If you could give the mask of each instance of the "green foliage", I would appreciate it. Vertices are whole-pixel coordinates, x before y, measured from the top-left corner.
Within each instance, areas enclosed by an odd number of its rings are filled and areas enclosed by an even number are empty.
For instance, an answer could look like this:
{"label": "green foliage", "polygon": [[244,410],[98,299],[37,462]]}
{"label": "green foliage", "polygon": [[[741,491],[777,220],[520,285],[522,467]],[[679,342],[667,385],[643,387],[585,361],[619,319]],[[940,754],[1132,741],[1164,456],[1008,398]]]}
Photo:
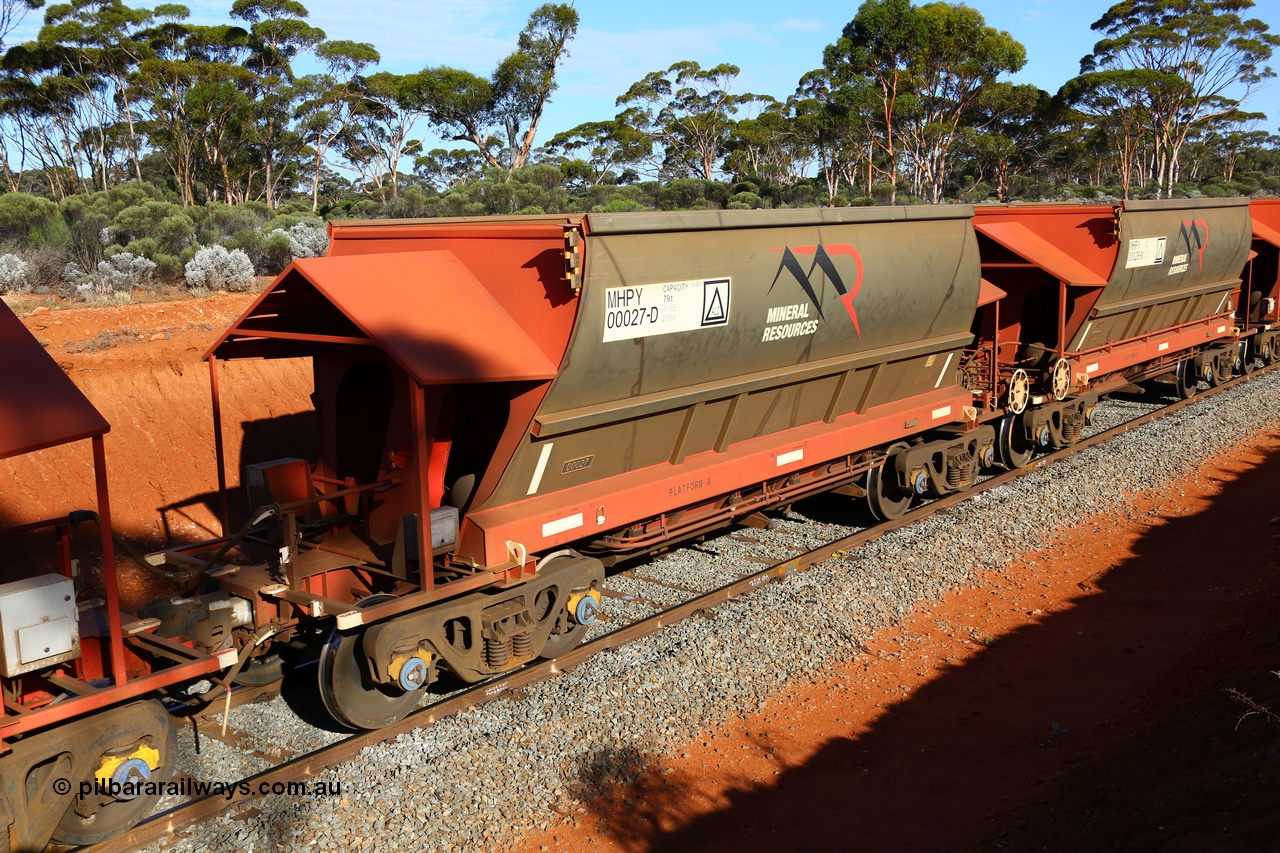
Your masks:
{"label": "green foliage", "polygon": [[42,233],[48,230],[58,215],[58,206],[52,201],[20,192],[0,194],[0,239],[30,242],[33,232]]}
{"label": "green foliage", "polygon": [[182,207],[172,203],[160,201],[149,201],[125,208],[114,216],[107,232],[117,244],[126,245],[138,238],[150,238],[168,254],[177,254],[189,243],[195,232],[195,223],[184,211]]}
{"label": "green foliage", "polygon": [[443,137],[473,143],[486,163],[513,172],[527,163],[545,106],[556,87],[555,72],[567,53],[567,46],[576,33],[580,17],[572,5],[547,3],[534,10],[517,39],[517,50],[502,60],[488,80],[464,70],[444,66],[424,69],[419,76],[420,99],[428,119]]}
{"label": "green foliage", "polygon": [[292,259],[291,246],[287,233],[280,231],[273,231],[266,234],[262,239],[260,247],[260,260],[255,261],[255,266],[260,274],[275,276],[282,272]]}
{"label": "green foliage", "polygon": [[748,191],[737,192],[729,196],[725,205],[727,209],[757,209],[765,207],[764,200],[754,192]]}

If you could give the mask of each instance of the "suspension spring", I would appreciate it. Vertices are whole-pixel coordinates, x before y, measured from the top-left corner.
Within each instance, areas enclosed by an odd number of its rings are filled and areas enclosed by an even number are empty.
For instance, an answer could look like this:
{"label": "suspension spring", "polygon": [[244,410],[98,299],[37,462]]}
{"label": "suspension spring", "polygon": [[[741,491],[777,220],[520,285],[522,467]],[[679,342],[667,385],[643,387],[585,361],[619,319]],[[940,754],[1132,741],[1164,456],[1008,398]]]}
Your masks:
{"label": "suspension spring", "polygon": [[1081,438],[1083,432],[1084,420],[1083,412],[1070,412],[1064,416],[1062,424],[1062,430],[1063,436],[1067,443],[1073,443],[1077,441]]}
{"label": "suspension spring", "polygon": [[530,656],[532,652],[532,639],[529,632],[523,632],[512,636],[511,643],[512,655],[516,658],[525,658]]}
{"label": "suspension spring", "polygon": [[484,653],[486,664],[490,669],[500,669],[506,666],[511,660],[513,648],[513,638],[506,638],[505,640],[485,638],[484,643]]}
{"label": "suspension spring", "polygon": [[971,453],[966,452],[952,457],[948,460],[947,483],[949,487],[956,488],[972,479],[975,468],[975,459]]}

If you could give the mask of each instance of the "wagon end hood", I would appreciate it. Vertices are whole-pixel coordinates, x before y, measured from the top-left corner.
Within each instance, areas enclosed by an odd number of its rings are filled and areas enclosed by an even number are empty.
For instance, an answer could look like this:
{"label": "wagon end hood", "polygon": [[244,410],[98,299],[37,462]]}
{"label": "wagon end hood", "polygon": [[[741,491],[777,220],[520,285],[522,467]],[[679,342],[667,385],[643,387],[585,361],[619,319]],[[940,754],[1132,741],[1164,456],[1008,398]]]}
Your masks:
{"label": "wagon end hood", "polygon": [[305,258],[294,261],[214,344],[204,356],[221,359],[313,356],[319,346],[338,344],[374,346],[387,353],[420,385],[550,379],[558,368],[466,266],[449,250]]}
{"label": "wagon end hood", "polygon": [[17,405],[0,405],[0,458],[5,458],[104,434],[110,429],[107,421],[29,332],[7,305],[0,303],[0,363],[7,368],[0,372],[0,401],[18,401]]}

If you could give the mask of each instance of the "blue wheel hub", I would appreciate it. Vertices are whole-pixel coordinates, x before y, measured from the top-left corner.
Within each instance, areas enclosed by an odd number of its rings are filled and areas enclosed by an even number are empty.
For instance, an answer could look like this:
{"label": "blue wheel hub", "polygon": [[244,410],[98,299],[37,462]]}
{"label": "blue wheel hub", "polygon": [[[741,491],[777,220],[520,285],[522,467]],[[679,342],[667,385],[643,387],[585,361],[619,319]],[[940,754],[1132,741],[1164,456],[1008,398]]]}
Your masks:
{"label": "blue wheel hub", "polygon": [[120,800],[132,800],[142,793],[141,785],[149,781],[151,777],[151,769],[145,761],[139,758],[131,758],[121,763],[112,774],[112,782],[120,786],[116,795]]}
{"label": "blue wheel hub", "polygon": [[404,663],[399,672],[398,681],[399,685],[404,691],[408,692],[422,688],[426,684],[428,675],[427,664],[420,657],[413,657]]}

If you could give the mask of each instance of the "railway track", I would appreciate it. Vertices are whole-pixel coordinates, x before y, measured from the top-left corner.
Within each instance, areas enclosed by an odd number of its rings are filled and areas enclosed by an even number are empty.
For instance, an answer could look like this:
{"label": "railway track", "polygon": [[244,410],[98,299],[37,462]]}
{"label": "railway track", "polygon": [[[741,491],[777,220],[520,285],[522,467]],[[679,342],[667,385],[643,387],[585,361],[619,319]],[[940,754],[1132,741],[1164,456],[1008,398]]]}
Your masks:
{"label": "railway track", "polygon": [[[567,671],[599,653],[620,647],[767,585],[781,581],[845,552],[950,508],[974,496],[1003,486],[1026,474],[1043,469],[1120,434],[1183,409],[1274,370],[1276,365],[1205,391],[1190,400],[1177,401],[1090,436],[1072,446],[1036,459],[1024,468],[989,477],[968,490],[923,504],[896,521],[879,524],[768,564],[708,591],[699,592],[651,577],[643,562],[629,576],[636,581],[694,595],[667,607],[654,600],[640,601],[636,594],[613,591],[613,596],[628,602],[644,604],[659,611],[608,631],[554,660],[534,664],[505,677],[469,687],[415,711],[401,721],[380,730],[355,734],[322,748],[289,759],[240,781],[233,790],[201,795],[154,815],[133,829],[91,849],[98,851],[124,851],[155,843],[184,828],[247,804],[271,788],[309,779],[356,756],[363,748],[390,740],[403,733],[420,728]],[[729,533],[740,541],[756,542],[752,534]]]}

